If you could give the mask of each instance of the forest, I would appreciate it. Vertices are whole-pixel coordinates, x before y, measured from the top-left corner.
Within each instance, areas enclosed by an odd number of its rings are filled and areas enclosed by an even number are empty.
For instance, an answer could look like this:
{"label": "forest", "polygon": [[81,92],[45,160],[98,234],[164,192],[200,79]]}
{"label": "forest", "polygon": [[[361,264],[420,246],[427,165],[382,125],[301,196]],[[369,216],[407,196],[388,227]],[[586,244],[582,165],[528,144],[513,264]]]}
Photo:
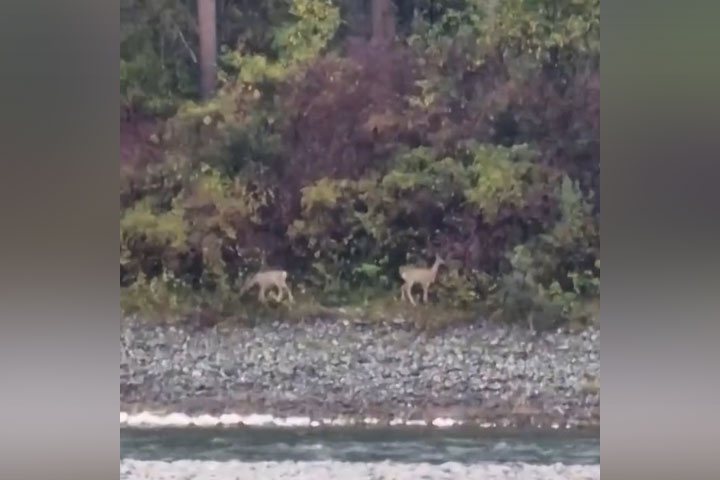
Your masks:
{"label": "forest", "polygon": [[473,319],[480,315],[504,322],[530,322],[536,329],[592,322],[599,306],[600,270],[599,219],[600,0],[127,0],[121,0],[120,90],[120,280],[122,313],[170,321],[235,321],[264,312],[290,317],[287,305],[260,308],[254,295],[239,296],[242,281],[261,268],[284,268],[297,302],[292,315],[310,315],[347,306],[387,313],[398,307],[401,282],[397,268],[406,264],[429,266],[436,254],[447,260],[430,292],[430,306],[413,308],[433,315]]}

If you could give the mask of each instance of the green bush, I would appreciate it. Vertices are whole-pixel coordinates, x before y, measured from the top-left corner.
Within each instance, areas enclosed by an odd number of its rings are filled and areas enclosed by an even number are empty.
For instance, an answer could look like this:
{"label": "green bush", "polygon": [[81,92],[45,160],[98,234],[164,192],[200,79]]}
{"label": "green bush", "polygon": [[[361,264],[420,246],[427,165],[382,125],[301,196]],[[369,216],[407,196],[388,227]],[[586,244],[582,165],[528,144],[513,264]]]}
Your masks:
{"label": "green bush", "polygon": [[[448,261],[431,290],[432,301],[447,312],[486,313],[503,321],[530,322],[537,328],[550,328],[566,322],[591,322],[599,295],[599,129],[595,79],[598,72],[599,1],[585,0],[562,5],[516,0],[500,3],[492,16],[481,1],[444,4],[431,14],[418,3],[416,17],[405,19],[395,46],[379,50],[366,42],[341,42],[350,4],[325,0],[298,0],[266,3],[240,8],[231,1],[221,22],[220,89],[208,103],[192,102],[195,80],[179,30],[193,48],[188,8],[157,0],[147,3],[128,1],[123,6],[139,26],[126,25],[121,58],[122,100],[156,113],[174,111],[156,135],[163,159],[124,166],[121,172],[120,260],[123,310],[174,318],[200,311],[230,319],[260,311],[253,294],[239,299],[238,287],[259,268],[280,267],[289,271],[291,284],[307,313],[328,306],[361,305],[369,309],[386,308],[400,293],[399,267],[406,264],[429,265],[437,252]],[[270,310],[289,315],[283,306]]]}
{"label": "green bush", "polygon": [[121,308],[128,315],[139,314],[145,317],[150,317],[172,322],[180,320],[191,310],[193,306],[191,289],[176,278],[171,274],[164,274],[148,280],[141,272],[134,282],[129,286],[121,290],[120,302]]}

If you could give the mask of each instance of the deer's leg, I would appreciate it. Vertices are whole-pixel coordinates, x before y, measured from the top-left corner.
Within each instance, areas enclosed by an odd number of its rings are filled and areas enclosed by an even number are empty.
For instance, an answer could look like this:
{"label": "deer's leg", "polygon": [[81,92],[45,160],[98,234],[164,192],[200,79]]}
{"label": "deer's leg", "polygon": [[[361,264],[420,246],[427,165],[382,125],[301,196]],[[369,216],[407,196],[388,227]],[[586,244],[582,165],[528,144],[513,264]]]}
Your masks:
{"label": "deer's leg", "polygon": [[253,285],[252,283],[248,281],[245,284],[240,291],[240,296],[242,296],[251,289]]}
{"label": "deer's leg", "polygon": [[266,304],[267,300],[265,296],[265,292],[266,288],[265,286],[261,286],[259,292],[259,300],[262,304]]}
{"label": "deer's leg", "polygon": [[408,283],[407,288],[407,292],[410,302],[413,306],[416,306],[417,305],[413,297],[412,293],[412,289],[414,285],[414,283]]}
{"label": "deer's leg", "polygon": [[290,303],[294,303],[294,298],[289,287],[286,283],[284,286],[284,288],[286,293],[289,301]]}
{"label": "deer's leg", "polygon": [[284,293],[281,285],[275,285],[275,286],[277,289],[277,291],[274,298],[276,302],[280,303],[282,301],[283,293]]}
{"label": "deer's leg", "polygon": [[422,284],[423,290],[423,301],[426,305],[428,302],[428,291],[429,285],[427,284]]}
{"label": "deer's leg", "polygon": [[405,291],[405,286],[404,282],[401,286],[401,296],[400,301],[404,301],[406,300]]}

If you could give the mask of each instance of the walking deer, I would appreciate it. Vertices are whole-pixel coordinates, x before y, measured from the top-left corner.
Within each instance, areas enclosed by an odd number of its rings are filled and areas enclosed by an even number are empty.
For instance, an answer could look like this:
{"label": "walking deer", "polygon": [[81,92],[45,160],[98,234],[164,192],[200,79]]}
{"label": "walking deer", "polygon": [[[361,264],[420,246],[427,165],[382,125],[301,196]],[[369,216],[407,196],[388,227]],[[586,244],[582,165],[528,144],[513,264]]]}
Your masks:
{"label": "walking deer", "polygon": [[404,282],[401,288],[401,300],[408,299],[412,305],[417,305],[412,295],[412,289],[415,284],[419,284],[423,289],[423,301],[426,305],[428,301],[428,290],[430,285],[435,282],[439,267],[446,263],[440,256],[436,254],[434,264],[429,268],[424,268],[409,266],[400,267],[399,273]]}
{"label": "walking deer", "polygon": [[250,277],[243,287],[240,292],[241,296],[253,287],[258,285],[259,289],[258,300],[265,305],[267,301],[265,294],[268,289],[277,288],[278,292],[274,298],[277,302],[281,302],[283,298],[283,294],[286,294],[290,303],[294,303],[294,299],[290,290],[287,284],[288,273],[283,270],[271,270],[269,271],[259,272]]}

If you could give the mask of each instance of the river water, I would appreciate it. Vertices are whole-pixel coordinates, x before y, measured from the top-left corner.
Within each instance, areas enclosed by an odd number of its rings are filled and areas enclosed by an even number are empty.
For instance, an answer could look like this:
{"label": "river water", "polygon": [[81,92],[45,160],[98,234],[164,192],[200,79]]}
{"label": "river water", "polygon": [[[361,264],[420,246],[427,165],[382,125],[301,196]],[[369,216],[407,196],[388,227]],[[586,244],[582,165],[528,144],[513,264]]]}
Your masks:
{"label": "river water", "polygon": [[534,464],[597,465],[600,459],[599,436],[590,434],[571,434],[559,431],[549,432],[490,432],[477,429],[369,428],[344,428],[329,429],[241,428],[225,429],[187,428],[177,429],[121,429],[121,459],[148,460],[170,462],[180,460],[263,462],[268,461],[321,461],[419,463],[438,464],[453,462],[466,464],[488,462],[496,463],[515,462]]}

